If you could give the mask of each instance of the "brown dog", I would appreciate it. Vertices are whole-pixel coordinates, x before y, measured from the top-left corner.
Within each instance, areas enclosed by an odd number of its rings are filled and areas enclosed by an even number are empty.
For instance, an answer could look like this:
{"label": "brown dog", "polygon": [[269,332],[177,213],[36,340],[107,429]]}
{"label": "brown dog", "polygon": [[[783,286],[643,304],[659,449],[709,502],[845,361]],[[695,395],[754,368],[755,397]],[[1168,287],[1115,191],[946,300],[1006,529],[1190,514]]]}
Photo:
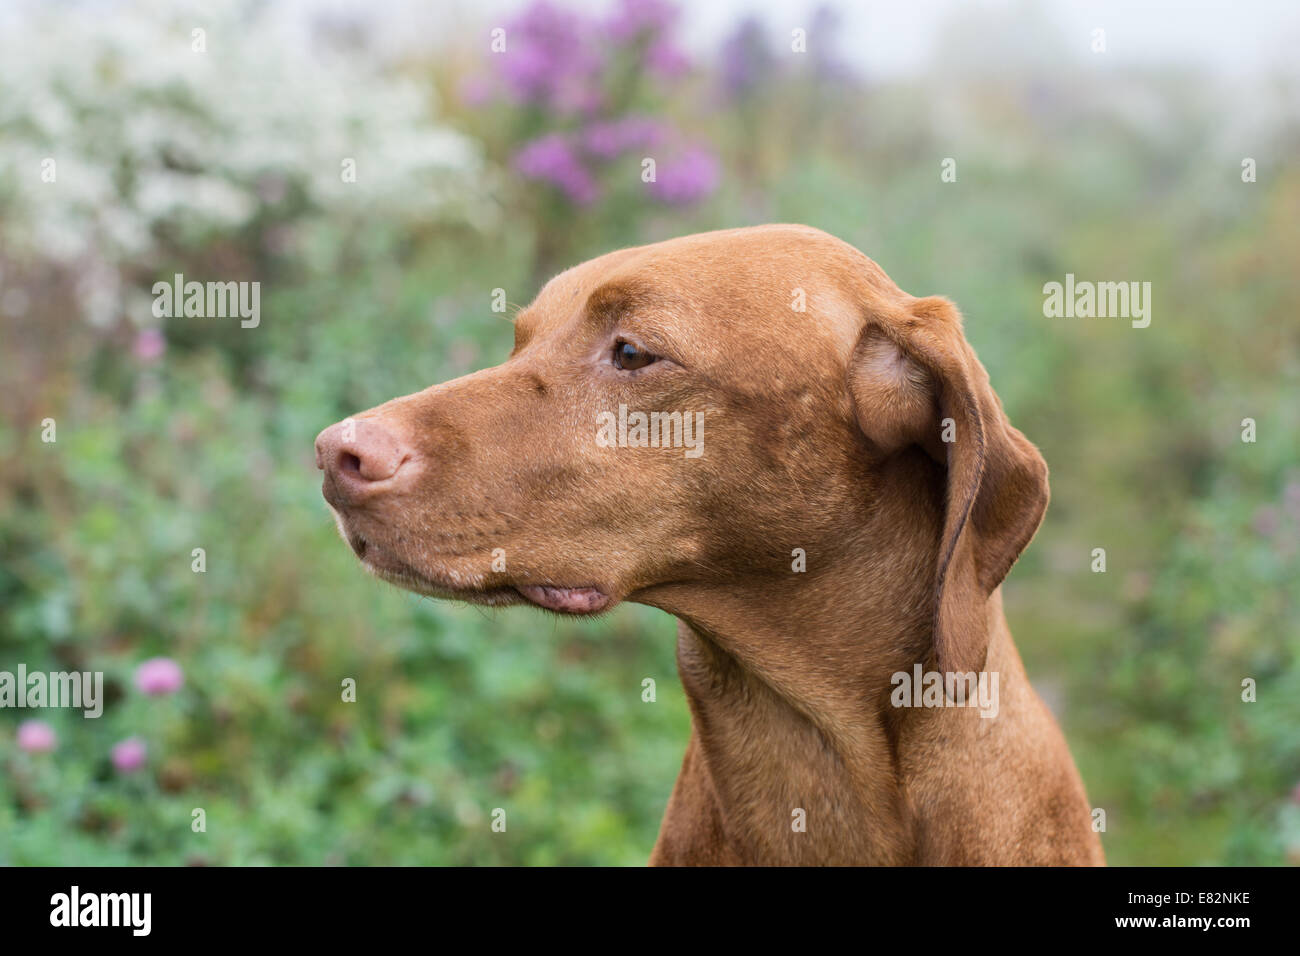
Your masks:
{"label": "brown dog", "polygon": [[315,443],[325,491],[343,535],[370,572],[420,593],[493,605],[528,603],[562,613],[595,613],[626,599],[663,609],[679,618],[678,665],[692,711],[692,736],[650,862],[661,864],[1100,864],[1103,857],[1081,782],[1060,731],[1027,680],[1002,612],[999,584],[1036,531],[1048,502],[1047,468],[1034,447],[1008,422],[948,300],[908,296],[861,252],[813,228],[781,225],[709,233],[607,254],[555,277],[517,318],[514,349],[506,363],[387,403],[324,430]]}

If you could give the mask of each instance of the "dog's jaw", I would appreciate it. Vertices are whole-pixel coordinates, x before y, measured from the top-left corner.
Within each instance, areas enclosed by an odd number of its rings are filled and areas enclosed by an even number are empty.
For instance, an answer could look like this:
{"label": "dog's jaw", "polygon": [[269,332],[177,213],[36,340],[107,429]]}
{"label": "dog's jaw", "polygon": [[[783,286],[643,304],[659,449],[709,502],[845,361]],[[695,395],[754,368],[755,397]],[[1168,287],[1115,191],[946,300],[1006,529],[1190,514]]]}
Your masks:
{"label": "dog's jaw", "polygon": [[618,603],[609,593],[594,585],[572,587],[549,584],[518,583],[486,588],[480,578],[466,580],[456,570],[444,569],[435,574],[417,568],[368,536],[353,529],[338,511],[330,507],[340,534],[348,544],[362,565],[370,574],[396,586],[425,596],[497,607],[527,604],[566,615],[595,615]]}

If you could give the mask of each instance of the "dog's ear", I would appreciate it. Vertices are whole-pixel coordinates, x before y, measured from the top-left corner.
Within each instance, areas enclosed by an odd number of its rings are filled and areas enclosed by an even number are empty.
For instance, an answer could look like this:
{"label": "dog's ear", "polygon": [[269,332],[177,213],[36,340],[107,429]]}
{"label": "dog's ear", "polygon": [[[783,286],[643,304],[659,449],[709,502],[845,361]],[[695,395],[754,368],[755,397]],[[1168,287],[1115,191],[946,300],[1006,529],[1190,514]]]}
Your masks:
{"label": "dog's ear", "polygon": [[947,299],[935,297],[908,301],[893,314],[872,316],[861,334],[849,367],[849,386],[862,432],[881,454],[890,454],[909,445],[918,445],[947,468],[946,504],[936,569],[934,635],[938,671],[949,672],[982,671],[989,643],[987,601],[1036,532],[1048,504],[1047,466],[1035,447],[1008,420],[983,368],[964,338],[959,311]]}

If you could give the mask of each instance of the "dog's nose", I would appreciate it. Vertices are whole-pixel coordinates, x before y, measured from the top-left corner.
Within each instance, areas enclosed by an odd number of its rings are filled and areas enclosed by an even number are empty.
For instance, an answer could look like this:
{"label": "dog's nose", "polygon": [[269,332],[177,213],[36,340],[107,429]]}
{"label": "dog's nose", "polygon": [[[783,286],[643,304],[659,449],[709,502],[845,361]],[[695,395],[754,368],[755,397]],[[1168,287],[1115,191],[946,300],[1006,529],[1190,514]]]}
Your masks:
{"label": "dog's nose", "polygon": [[325,472],[327,497],[334,503],[329,491],[335,491],[343,504],[349,503],[397,475],[411,455],[400,440],[381,424],[370,420],[346,419],[323,430],[317,437],[315,443],[317,467]]}

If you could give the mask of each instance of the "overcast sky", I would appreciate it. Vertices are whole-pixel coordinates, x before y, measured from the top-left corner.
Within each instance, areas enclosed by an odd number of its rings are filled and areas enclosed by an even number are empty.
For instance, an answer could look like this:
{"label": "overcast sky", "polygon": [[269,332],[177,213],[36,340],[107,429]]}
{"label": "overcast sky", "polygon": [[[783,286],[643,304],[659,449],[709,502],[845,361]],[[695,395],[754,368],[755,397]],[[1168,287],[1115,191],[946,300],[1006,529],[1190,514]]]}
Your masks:
{"label": "overcast sky", "polygon": [[[1117,65],[1182,63],[1226,79],[1251,80],[1268,71],[1300,72],[1300,0],[843,0],[831,3],[843,17],[837,43],[837,54],[864,75],[889,77],[919,72],[928,64],[940,29],[959,15],[978,18],[979,11],[990,10],[989,23],[1006,23],[1010,12],[1027,9],[1059,26],[1062,37],[1087,55],[1093,29],[1106,29],[1107,53]],[[382,46],[393,48],[487,43],[477,32],[486,24],[501,23],[527,0],[271,0],[272,9],[303,14],[332,13],[373,21]],[[771,37],[788,37],[791,28],[808,25],[821,0],[677,0],[685,19],[679,38],[694,53],[706,55],[716,50],[719,40],[751,13],[765,22]],[[0,29],[15,29],[25,7],[53,7],[55,0],[0,0]],[[113,7],[129,4],[133,0],[57,0],[61,7],[89,16],[111,16]],[[614,0],[549,0],[564,7],[608,9]],[[233,0],[198,0],[199,10],[207,3],[225,3]]]}
{"label": "overcast sky", "polygon": [[[895,75],[918,71],[927,63],[938,29],[957,13],[984,8],[1014,10],[1028,5],[1044,10],[1068,38],[1077,37],[1081,52],[1087,52],[1093,29],[1105,28],[1109,55],[1120,61],[1140,63],[1183,62],[1226,76],[1244,77],[1300,62],[1300,0],[849,0],[831,4],[841,11],[844,26],[838,39],[840,55],[867,74]],[[341,11],[377,18],[391,43],[458,42],[468,26],[501,19],[524,4],[518,0],[289,0],[303,9]],[[818,0],[684,0],[685,24],[681,37],[690,49],[708,52],[742,17],[754,13],[764,20],[773,36],[787,35],[794,26],[806,26]],[[552,0],[568,7],[607,8],[609,0]]]}

